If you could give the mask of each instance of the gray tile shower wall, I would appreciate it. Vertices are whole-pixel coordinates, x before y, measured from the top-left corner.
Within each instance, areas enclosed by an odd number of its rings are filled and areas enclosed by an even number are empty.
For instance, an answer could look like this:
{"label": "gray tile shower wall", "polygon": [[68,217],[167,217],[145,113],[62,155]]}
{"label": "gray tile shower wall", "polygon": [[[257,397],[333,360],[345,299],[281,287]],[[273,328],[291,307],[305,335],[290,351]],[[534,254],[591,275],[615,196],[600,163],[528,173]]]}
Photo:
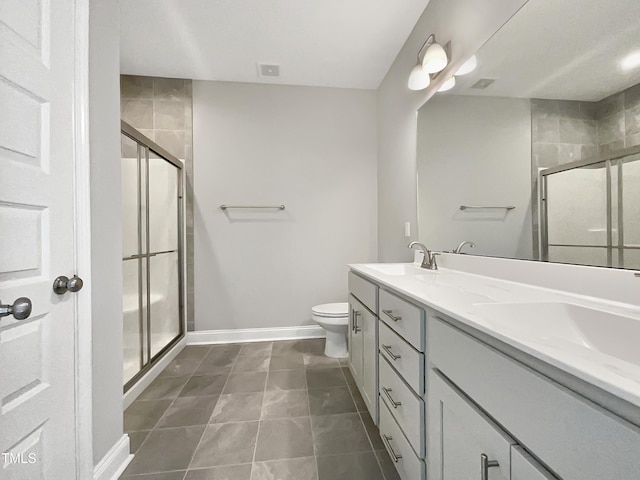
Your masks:
{"label": "gray tile shower wall", "polygon": [[185,162],[186,180],[184,195],[186,207],[186,249],[187,267],[186,272],[187,294],[186,302],[187,310],[187,330],[194,331],[194,310],[193,199],[193,168],[192,147],[193,143],[192,112],[192,80],[180,79],[121,75],[121,118],[171,153]]}
{"label": "gray tile shower wall", "polygon": [[537,183],[538,171],[543,168],[547,168],[595,157],[599,154],[605,155],[625,148],[640,145],[640,84],[634,86],[596,102],[537,99],[531,99],[532,141],[532,201],[534,256],[538,256],[538,196]]}

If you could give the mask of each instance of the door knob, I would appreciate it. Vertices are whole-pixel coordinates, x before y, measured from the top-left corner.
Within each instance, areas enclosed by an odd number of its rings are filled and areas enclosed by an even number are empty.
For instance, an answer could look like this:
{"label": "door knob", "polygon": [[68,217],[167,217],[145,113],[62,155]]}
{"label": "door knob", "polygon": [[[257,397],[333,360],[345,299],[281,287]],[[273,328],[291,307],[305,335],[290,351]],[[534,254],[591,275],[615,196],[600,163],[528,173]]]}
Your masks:
{"label": "door knob", "polygon": [[31,313],[32,309],[32,303],[30,299],[25,297],[21,297],[16,299],[12,305],[2,305],[0,301],[0,317],[4,317],[6,316],[13,315],[16,320],[23,320],[29,317]]}
{"label": "door knob", "polygon": [[83,285],[83,280],[75,274],[71,279],[65,276],[60,276],[55,279],[53,283],[53,290],[56,294],[61,295],[67,292],[67,291],[75,293],[82,289]]}

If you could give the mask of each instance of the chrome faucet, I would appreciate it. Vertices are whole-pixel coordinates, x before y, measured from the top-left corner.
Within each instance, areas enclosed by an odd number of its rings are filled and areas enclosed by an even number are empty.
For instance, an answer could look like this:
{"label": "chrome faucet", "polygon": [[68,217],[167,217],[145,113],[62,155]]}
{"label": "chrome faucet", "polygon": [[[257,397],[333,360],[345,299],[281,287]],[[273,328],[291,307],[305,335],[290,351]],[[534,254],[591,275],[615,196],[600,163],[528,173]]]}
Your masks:
{"label": "chrome faucet", "polygon": [[460,254],[463,247],[468,244],[470,247],[471,248],[475,248],[475,244],[473,242],[469,241],[464,241],[462,242],[461,242],[453,252],[453,253]]}
{"label": "chrome faucet", "polygon": [[417,245],[423,253],[423,259],[421,265],[422,268],[433,270],[437,270],[438,268],[436,260],[436,255],[440,254],[436,252],[431,252],[424,244],[414,241],[409,244],[407,248],[412,248]]}

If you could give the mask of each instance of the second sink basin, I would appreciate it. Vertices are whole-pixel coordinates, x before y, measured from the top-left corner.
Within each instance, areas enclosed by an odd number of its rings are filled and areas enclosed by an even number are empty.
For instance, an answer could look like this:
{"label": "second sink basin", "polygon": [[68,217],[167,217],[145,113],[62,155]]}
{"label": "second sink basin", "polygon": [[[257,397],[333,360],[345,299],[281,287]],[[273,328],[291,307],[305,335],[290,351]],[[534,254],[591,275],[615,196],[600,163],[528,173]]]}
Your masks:
{"label": "second sink basin", "polygon": [[557,302],[543,302],[539,303],[527,303],[477,304],[474,309],[485,318],[488,325],[505,334],[516,336],[524,340],[541,341],[558,343],[567,342],[640,366],[640,350],[639,346],[640,332],[640,319],[589,308],[569,303]]}

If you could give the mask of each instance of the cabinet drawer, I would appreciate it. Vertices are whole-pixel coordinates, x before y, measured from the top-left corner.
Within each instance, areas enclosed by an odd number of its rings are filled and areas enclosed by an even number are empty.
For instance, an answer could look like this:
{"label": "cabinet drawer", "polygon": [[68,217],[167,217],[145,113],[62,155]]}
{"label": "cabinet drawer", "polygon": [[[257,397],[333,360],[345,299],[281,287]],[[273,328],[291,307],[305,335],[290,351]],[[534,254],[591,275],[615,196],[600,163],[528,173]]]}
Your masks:
{"label": "cabinet drawer", "polygon": [[385,290],[380,290],[379,295],[379,317],[395,331],[418,350],[424,353],[425,339],[425,314],[424,310],[400,298]]}
{"label": "cabinet drawer", "polygon": [[511,476],[510,480],[556,480],[554,476],[548,472],[541,466],[521,447],[516,445],[511,448]]}
{"label": "cabinet drawer", "polygon": [[377,314],[377,293],[378,287],[374,284],[354,273],[350,271],[348,277],[349,292],[354,296],[371,311]]}
{"label": "cabinet drawer", "polygon": [[423,400],[415,395],[408,386],[404,383],[400,377],[389,365],[385,359],[380,359],[379,363],[380,371],[379,375],[380,397],[386,405],[408,439],[419,458],[424,458],[425,454],[425,437],[424,433],[425,417],[425,408]]}
{"label": "cabinet drawer", "polygon": [[392,330],[383,322],[379,322],[379,350],[381,355],[395,368],[414,391],[421,397],[424,392],[424,355],[416,350]]}
{"label": "cabinet drawer", "polygon": [[381,403],[380,408],[380,425],[379,427],[380,435],[385,446],[399,475],[402,480],[424,480],[426,473],[425,463],[416,456],[407,440],[385,404]]}

